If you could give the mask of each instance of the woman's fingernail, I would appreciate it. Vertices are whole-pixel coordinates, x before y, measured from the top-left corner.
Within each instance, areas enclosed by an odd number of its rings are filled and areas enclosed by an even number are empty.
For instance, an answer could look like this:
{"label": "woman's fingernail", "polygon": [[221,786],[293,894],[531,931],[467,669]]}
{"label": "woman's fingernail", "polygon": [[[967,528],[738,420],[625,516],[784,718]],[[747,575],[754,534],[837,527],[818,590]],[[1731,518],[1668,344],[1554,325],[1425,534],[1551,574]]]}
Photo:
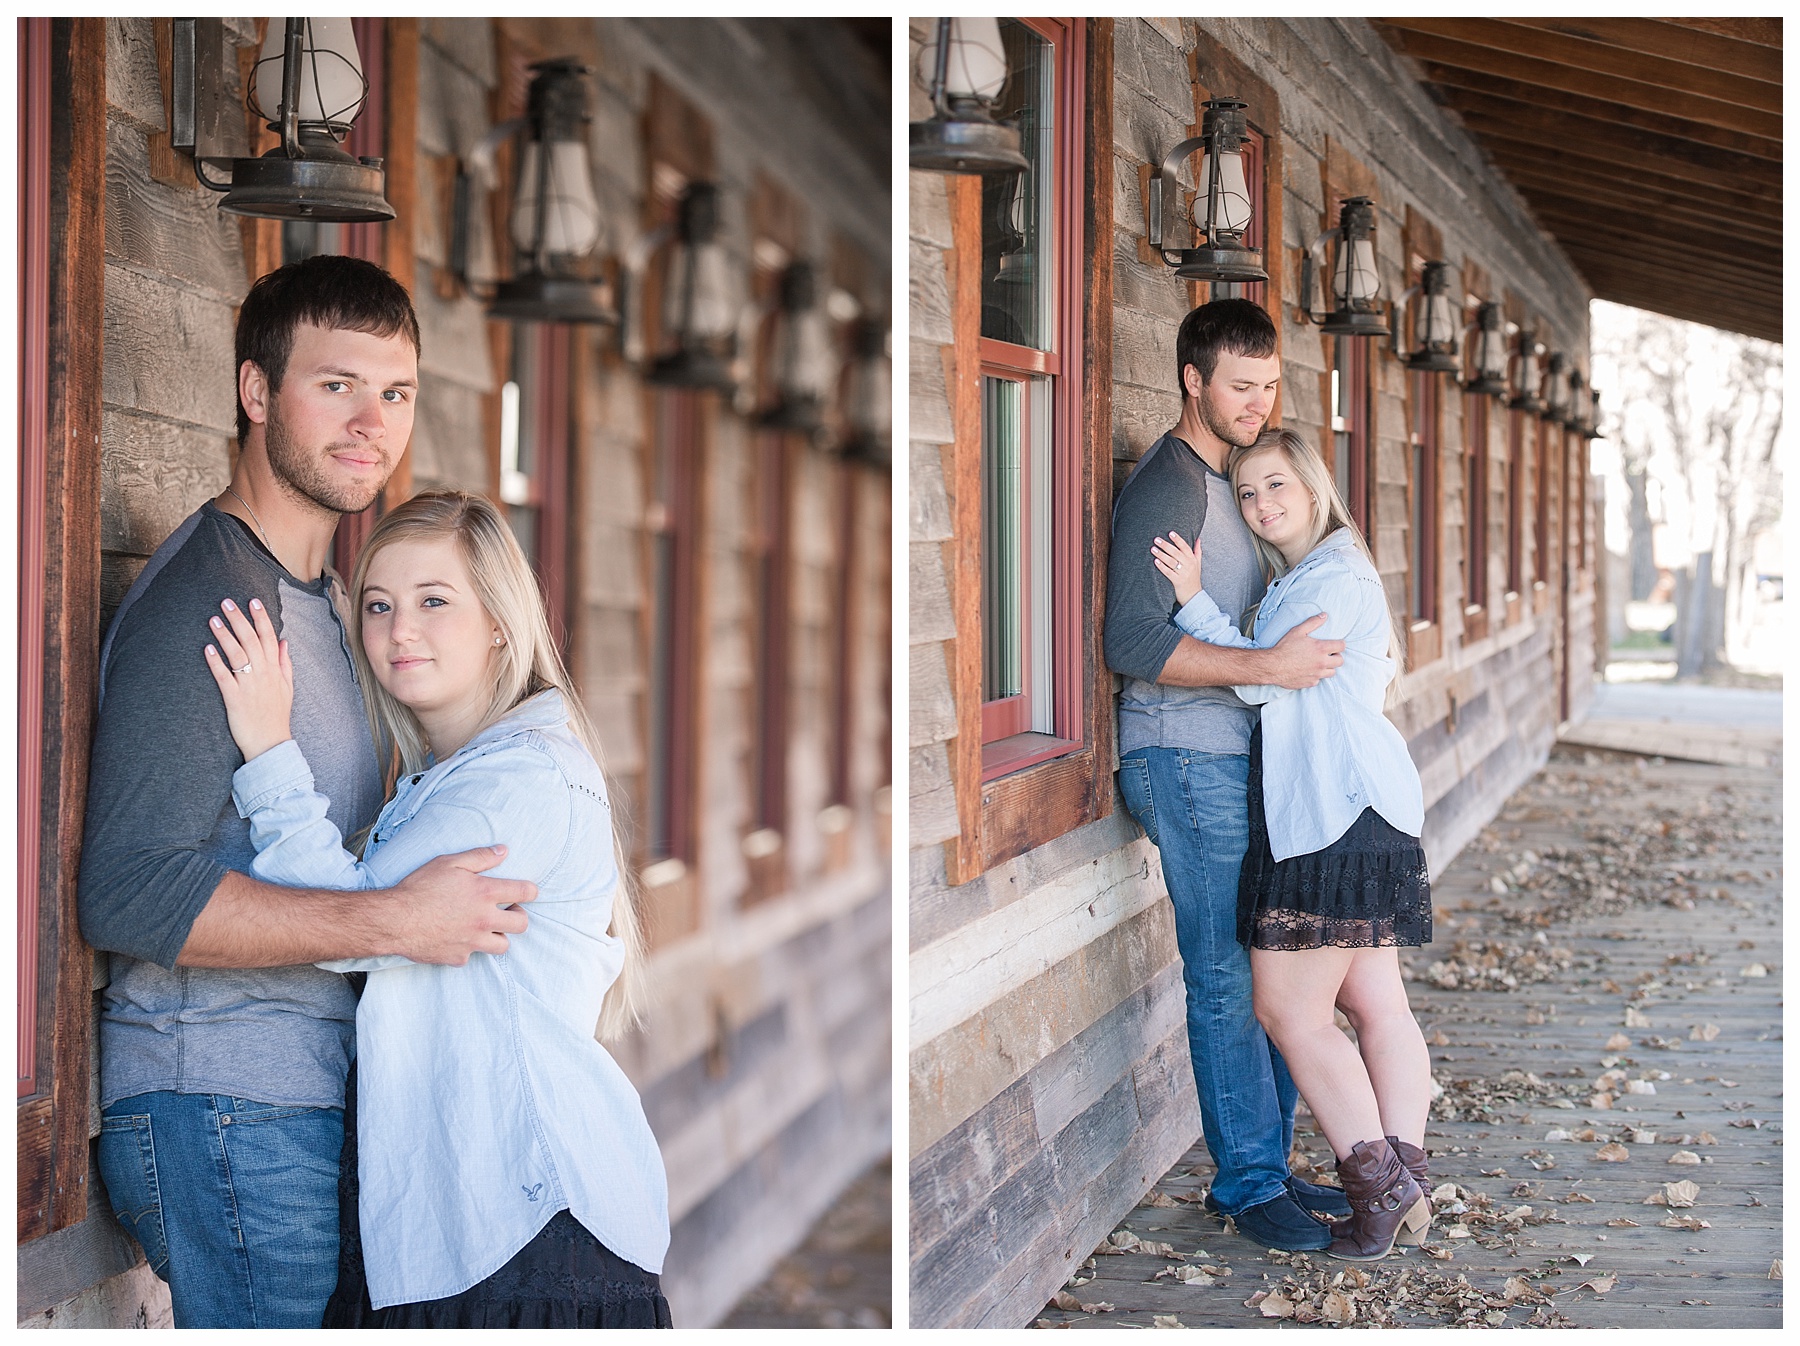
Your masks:
{"label": "woman's fingernail", "polygon": [[222,602],[223,609],[227,611],[237,611],[236,606],[232,600],[227,599]]}
{"label": "woman's fingernail", "polygon": [[214,628],[220,628],[223,626],[223,622],[221,618],[215,616],[209,619],[210,625]]}
{"label": "woman's fingernail", "polygon": [[250,607],[254,610],[261,610],[263,606],[258,599],[253,598],[250,602]]}

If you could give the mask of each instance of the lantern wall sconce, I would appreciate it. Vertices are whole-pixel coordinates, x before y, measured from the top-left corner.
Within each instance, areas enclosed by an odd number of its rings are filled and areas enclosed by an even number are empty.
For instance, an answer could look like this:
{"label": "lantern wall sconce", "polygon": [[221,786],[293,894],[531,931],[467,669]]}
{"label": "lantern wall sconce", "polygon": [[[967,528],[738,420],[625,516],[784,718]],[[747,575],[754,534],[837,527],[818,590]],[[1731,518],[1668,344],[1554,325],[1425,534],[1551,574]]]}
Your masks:
{"label": "lantern wall sconce", "polygon": [[1566,423],[1571,390],[1570,373],[1568,357],[1560,352],[1552,352],[1549,357],[1544,412],[1546,419],[1558,423]]}
{"label": "lantern wall sconce", "polygon": [[[1147,209],[1147,243],[1182,280],[1251,283],[1268,281],[1261,253],[1243,242],[1252,221],[1252,203],[1243,164],[1243,147],[1248,135],[1245,102],[1229,96],[1206,101],[1201,135],[1183,140],[1170,149],[1150,182]],[[1195,248],[1169,250],[1164,247],[1165,201],[1172,196],[1179,201],[1178,175],[1181,164],[1196,150],[1204,150],[1193,209]]]}
{"label": "lantern wall sconce", "polygon": [[1587,390],[1587,408],[1585,420],[1580,432],[1589,441],[1602,437],[1600,426],[1601,415],[1600,408],[1600,391],[1590,385]]}
{"label": "lantern wall sconce", "polygon": [[1474,353],[1476,370],[1465,389],[1471,393],[1504,396],[1511,391],[1507,382],[1508,352],[1506,341],[1506,324],[1501,305],[1492,301],[1479,304],[1472,329],[1477,335]]}
{"label": "lantern wall sconce", "polygon": [[[1460,331],[1453,302],[1449,294],[1450,266],[1444,260],[1431,260],[1424,263],[1419,283],[1407,289],[1396,303],[1393,350],[1409,368],[1427,372],[1459,373],[1461,369]],[[1413,349],[1405,350],[1402,345],[1409,308],[1413,313]]]}
{"label": "lantern wall sconce", "polygon": [[736,359],[742,304],[737,293],[731,261],[718,237],[720,229],[720,191],[714,183],[694,182],[687,184],[677,208],[675,222],[643,238],[639,254],[646,262],[650,252],[667,240],[674,245],[664,277],[661,331],[662,351],[652,361],[644,376],[650,382],[664,386],[734,390],[738,381]]}
{"label": "lantern wall sconce", "polygon": [[1521,330],[1511,357],[1517,364],[1516,393],[1509,403],[1509,407],[1531,414],[1539,414],[1545,410],[1542,394],[1543,374],[1541,362],[1545,349],[1530,330]]}
{"label": "lantern wall sconce", "polygon": [[292,18],[271,22],[246,96],[249,108],[279,134],[281,142],[262,156],[211,160],[215,167],[228,163],[232,177],[223,183],[209,177],[197,142],[202,94],[197,19],[175,19],[172,24],[170,145],[191,155],[198,182],[223,196],[220,210],[253,217],[373,223],[393,219],[396,213],[384,196],[384,168],[380,157],[354,156],[342,149],[367,98],[368,90],[349,18]]}
{"label": "lantern wall sconce", "polygon": [[846,458],[884,470],[891,470],[891,371],[890,332],[886,325],[872,317],[861,320],[853,342],[853,360],[843,397],[849,430],[843,451]]}
{"label": "lantern wall sconce", "polygon": [[[532,64],[525,116],[499,123],[478,143],[455,182],[449,268],[470,291],[489,303],[488,316],[500,320],[604,324],[618,323],[608,284],[592,275],[590,258],[603,235],[602,218],[592,179],[587,137],[590,120],[586,80],[593,70],[572,58],[556,58]],[[512,275],[489,288],[472,282],[468,268],[478,187],[490,192],[499,184],[495,158],[503,144],[519,141],[516,183],[507,229],[514,257]]]}
{"label": "lantern wall sconce", "polygon": [[1017,126],[996,118],[1007,75],[1007,61],[997,18],[939,18],[934,38],[927,40],[920,52],[918,78],[929,89],[933,112],[928,120],[909,124],[911,169],[968,174],[1021,172],[1028,167]]}
{"label": "lantern wall sconce", "polygon": [[782,274],[777,298],[772,372],[776,395],[775,403],[760,419],[764,427],[816,434],[822,426],[825,406],[837,374],[837,361],[832,346],[828,315],[819,301],[814,268],[805,261],[791,262]]}
{"label": "lantern wall sconce", "polygon": [[[1325,334],[1359,336],[1388,336],[1389,328],[1381,313],[1378,300],[1380,287],[1374,243],[1375,211],[1372,198],[1357,196],[1342,200],[1339,225],[1318,235],[1302,259],[1301,309]],[[1319,277],[1329,273],[1331,298],[1336,307],[1327,315],[1315,308],[1315,291],[1321,288]],[[1328,272],[1325,261],[1325,246],[1335,239],[1336,249]]]}
{"label": "lantern wall sconce", "polygon": [[1568,375],[1569,391],[1562,422],[1567,428],[1579,434],[1584,433],[1589,422],[1591,404],[1584,377],[1578,368],[1571,368]]}

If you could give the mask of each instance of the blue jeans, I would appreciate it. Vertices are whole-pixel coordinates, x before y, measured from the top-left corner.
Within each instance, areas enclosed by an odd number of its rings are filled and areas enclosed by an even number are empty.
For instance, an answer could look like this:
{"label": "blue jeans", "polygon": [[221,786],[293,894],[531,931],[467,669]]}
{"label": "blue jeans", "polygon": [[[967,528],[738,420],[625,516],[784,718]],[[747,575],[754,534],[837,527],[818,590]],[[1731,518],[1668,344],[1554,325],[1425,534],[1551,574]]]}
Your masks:
{"label": "blue jeans", "polygon": [[222,1095],[150,1092],[115,1102],[104,1110],[97,1163],[116,1216],[141,1245],[152,1270],[170,1285],[176,1327],[318,1327],[337,1278],[339,1160],[345,1135],[342,1109],[275,1105]]}
{"label": "blue jeans", "polygon": [[1188,1035],[1206,1143],[1219,1172],[1211,1189],[1216,1206],[1234,1214],[1284,1194],[1298,1092],[1282,1059],[1254,1016],[1248,951],[1236,941],[1238,879],[1247,844],[1247,756],[1164,748],[1143,748],[1128,753],[1120,762],[1119,783],[1127,808],[1159,850],[1173,910],[1186,987]]}

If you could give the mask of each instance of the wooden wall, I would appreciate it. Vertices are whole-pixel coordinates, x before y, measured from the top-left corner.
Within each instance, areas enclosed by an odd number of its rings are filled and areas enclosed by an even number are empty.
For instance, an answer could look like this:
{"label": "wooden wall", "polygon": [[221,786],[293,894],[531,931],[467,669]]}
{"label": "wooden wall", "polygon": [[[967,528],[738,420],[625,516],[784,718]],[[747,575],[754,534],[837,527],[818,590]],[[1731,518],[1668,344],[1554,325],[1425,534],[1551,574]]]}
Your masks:
{"label": "wooden wall", "polygon": [[[942,175],[911,174],[908,261],[911,288],[909,722],[911,829],[909,1024],[912,1321],[919,1326],[1023,1326],[1200,1130],[1183,1018],[1185,996],[1158,856],[1117,801],[1113,813],[956,888],[947,883],[942,844],[958,830],[948,762],[955,725],[946,657],[956,637],[944,557],[954,536],[944,460],[953,437],[945,374],[970,355],[951,344],[950,214]],[[1221,51],[1271,88],[1280,103],[1281,235],[1267,251],[1282,299],[1283,421],[1319,436],[1327,355],[1317,329],[1297,318],[1298,252],[1320,229],[1326,172],[1351,157],[1377,187],[1379,256],[1388,295],[1399,293],[1401,227],[1409,202],[1439,224],[1453,266],[1470,256],[1521,296],[1557,349],[1586,350],[1586,290],[1468,140],[1424,95],[1364,21],[1120,19],[1113,22],[1113,448],[1115,484],[1180,414],[1173,373],[1175,330],[1197,296],[1144,251],[1140,174],[1198,122],[1190,53]],[[1559,718],[1552,650],[1572,668],[1571,712],[1585,705],[1591,661],[1591,571],[1574,577],[1566,632],[1557,630],[1554,602],[1474,641],[1461,638],[1461,393],[1447,387],[1441,455],[1445,656],[1408,674],[1405,703],[1394,713],[1426,781],[1428,855],[1440,869],[1544,760]],[[1392,358],[1372,351],[1376,473],[1384,499],[1405,501],[1407,454],[1403,372]],[[1504,593],[1504,422],[1496,415],[1490,455],[1490,592]],[[1393,584],[1404,575],[1405,515],[1395,533],[1382,523],[1377,557]],[[930,112],[915,88],[910,117]],[[926,26],[911,23],[915,51]]]}
{"label": "wooden wall", "polygon": [[[674,1232],[664,1283],[681,1326],[714,1323],[795,1244],[834,1197],[891,1145],[891,907],[888,878],[889,476],[809,447],[797,453],[792,511],[793,633],[788,789],[789,884],[751,905],[741,842],[750,815],[751,649],[755,625],[746,511],[754,441],[747,420],[726,410],[709,442],[703,472],[707,590],[701,604],[700,914],[685,934],[655,948],[645,1027],[613,1050],[641,1093],[667,1162]],[[594,64],[592,150],[610,252],[620,252],[638,230],[646,178],[642,147],[652,71],[714,121],[728,242],[748,264],[744,201],[754,174],[766,174],[807,205],[805,247],[821,263],[846,242],[869,259],[866,302],[886,310],[889,218],[885,163],[868,163],[867,138],[794,90],[815,83],[803,64],[848,35],[752,21],[418,19],[415,201],[409,242],[423,342],[419,415],[410,452],[413,486],[493,490],[498,467],[492,430],[508,332],[445,275],[453,165],[487,132],[512,51],[577,54]],[[107,20],[106,325],[101,525],[106,619],[162,538],[227,482],[234,445],[234,313],[252,278],[247,229],[194,183],[189,162],[157,146],[166,122],[155,19]],[[602,338],[584,333],[577,402],[573,663],[600,728],[621,813],[631,817],[642,766],[645,385]],[[31,1325],[120,1326],[166,1322],[167,1296],[101,1204],[75,1229],[21,1249],[20,1315]],[[848,819],[829,811],[839,649],[848,650]],[[233,41],[254,43],[254,20],[226,20]],[[845,492],[855,495],[855,535],[840,536]],[[476,260],[493,253],[492,234],[476,238]]]}

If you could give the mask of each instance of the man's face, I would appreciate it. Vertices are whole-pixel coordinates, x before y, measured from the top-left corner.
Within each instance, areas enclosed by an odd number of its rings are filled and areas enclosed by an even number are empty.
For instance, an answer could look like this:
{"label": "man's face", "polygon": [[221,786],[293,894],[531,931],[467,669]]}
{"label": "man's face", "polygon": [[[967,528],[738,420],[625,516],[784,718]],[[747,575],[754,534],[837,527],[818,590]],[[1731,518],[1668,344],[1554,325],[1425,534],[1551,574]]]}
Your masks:
{"label": "man's face", "polygon": [[[280,389],[271,392],[258,372],[250,381],[261,386],[265,446],[272,472],[283,486],[327,510],[341,514],[359,512],[373,503],[408,444],[413,425],[418,376],[416,351],[404,334],[383,337],[357,331],[300,324]],[[246,410],[253,421],[258,419],[254,396],[246,398]]]}
{"label": "man's face", "polygon": [[1264,428],[1272,412],[1280,379],[1280,360],[1277,356],[1255,357],[1220,352],[1211,381],[1203,384],[1192,364],[1183,369],[1187,391],[1197,399],[1197,412],[1202,425],[1225,444],[1241,447],[1251,444]]}

